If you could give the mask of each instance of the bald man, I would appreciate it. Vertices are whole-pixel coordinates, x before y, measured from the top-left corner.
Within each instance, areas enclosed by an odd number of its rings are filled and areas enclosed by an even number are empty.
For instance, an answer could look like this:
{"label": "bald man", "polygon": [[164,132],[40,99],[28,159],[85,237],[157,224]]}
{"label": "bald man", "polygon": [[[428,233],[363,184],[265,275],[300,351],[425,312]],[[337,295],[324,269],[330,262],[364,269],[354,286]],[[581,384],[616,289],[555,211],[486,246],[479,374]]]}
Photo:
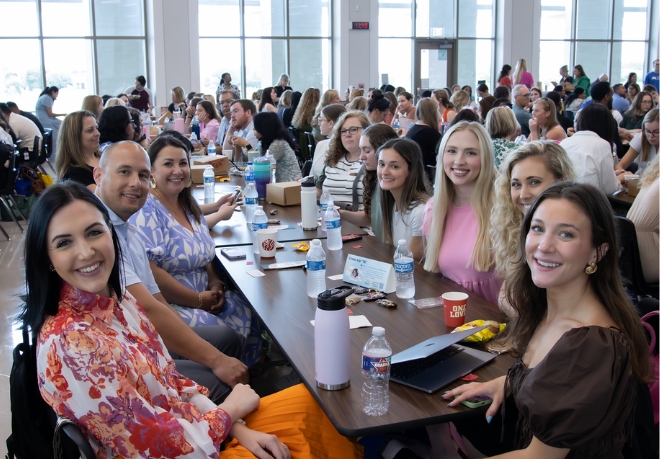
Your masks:
{"label": "bald man", "polygon": [[151,168],[148,154],[138,143],[128,141],[111,144],[103,153],[98,167],[94,169],[94,179],[97,185],[96,194],[106,206],[120,241],[123,254],[122,266],[126,289],[136,298],[159,333],[175,361],[178,371],[199,384],[207,387],[211,392],[209,398],[219,404],[230,392],[235,384],[248,382],[247,367],[236,358],[240,356],[242,348],[238,333],[223,325],[190,328],[168,303],[160,292],[150,268],[145,246],[136,233],[137,229],[128,223],[128,219],[142,208],[148,195],[148,184]]}

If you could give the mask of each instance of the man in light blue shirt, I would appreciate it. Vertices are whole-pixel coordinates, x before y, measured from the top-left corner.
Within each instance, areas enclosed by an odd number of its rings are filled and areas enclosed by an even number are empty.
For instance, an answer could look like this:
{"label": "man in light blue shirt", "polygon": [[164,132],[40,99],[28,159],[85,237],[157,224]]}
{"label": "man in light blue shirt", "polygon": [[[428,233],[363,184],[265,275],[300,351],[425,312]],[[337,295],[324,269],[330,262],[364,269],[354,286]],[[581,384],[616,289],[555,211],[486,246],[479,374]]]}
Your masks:
{"label": "man in light blue shirt", "polygon": [[626,110],[630,107],[630,103],[626,97],[626,90],[623,84],[616,84],[612,87],[614,92],[613,95],[612,108],[618,111],[623,115]]}
{"label": "man in light blue shirt", "polygon": [[223,150],[234,150],[237,146],[244,150],[239,158],[236,154],[234,160],[241,161],[247,161],[247,151],[256,149],[259,142],[254,132],[253,116],[256,114],[256,108],[252,101],[244,99],[234,101],[231,105],[231,125],[227,132],[223,146]]}
{"label": "man in light blue shirt", "polygon": [[98,167],[94,168],[94,179],[97,185],[96,194],[108,209],[122,249],[122,268],[125,288],[136,298],[163,339],[175,362],[178,371],[198,383],[208,388],[211,392],[209,398],[216,403],[220,403],[228,395],[235,384],[248,382],[247,367],[237,359],[242,350],[239,336],[231,329],[225,326],[196,327],[191,329],[168,303],[160,292],[151,270],[143,242],[136,234],[137,229],[128,222],[129,217],[141,209],[148,195],[148,182],[150,174],[150,162],[147,153],[138,143],[128,141],[111,144],[103,153]]}
{"label": "man in light blue shirt", "polygon": [[530,101],[530,90],[524,85],[518,85],[513,88],[512,94],[514,99],[514,104],[513,111],[519,124],[521,129],[521,133],[527,137],[530,135],[529,120],[532,118],[530,113],[525,108]]}

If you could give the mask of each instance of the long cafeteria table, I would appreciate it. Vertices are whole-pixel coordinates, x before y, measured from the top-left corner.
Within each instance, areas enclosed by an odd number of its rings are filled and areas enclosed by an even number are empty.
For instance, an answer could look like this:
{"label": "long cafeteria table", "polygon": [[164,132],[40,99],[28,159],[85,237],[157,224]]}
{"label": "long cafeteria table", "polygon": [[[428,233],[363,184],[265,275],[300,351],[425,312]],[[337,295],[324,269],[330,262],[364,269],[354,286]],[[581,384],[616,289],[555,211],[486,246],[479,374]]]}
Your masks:
{"label": "long cafeteria table", "polygon": [[[483,409],[471,411],[463,405],[451,409],[441,397],[442,391],[432,395],[391,382],[389,412],[379,417],[366,416],[360,410],[360,393],[362,384],[361,363],[361,351],[371,332],[371,328],[351,329],[350,338],[351,385],[341,391],[326,391],[315,387],[314,331],[310,320],[315,318],[316,301],[306,294],[306,272],[301,268],[278,270],[265,270],[261,263],[268,263],[305,260],[305,253],[296,251],[289,243],[282,250],[278,250],[275,258],[262,261],[259,256],[247,251],[247,259],[230,261],[220,254],[220,249],[216,249],[218,256],[237,287],[249,301],[275,340],[282,349],[303,381],[340,433],[349,437],[358,437],[483,415]],[[349,307],[353,314],[366,316],[373,326],[384,326],[394,354],[433,336],[449,333],[451,329],[445,326],[442,307],[420,309],[392,293],[387,296],[398,304],[398,309],[386,309],[371,302],[361,302]],[[420,264],[415,264],[416,299],[436,297],[447,291],[467,292],[469,296],[466,320],[485,319],[501,320],[501,314],[495,306],[480,298],[439,274],[426,272]],[[395,248],[371,236],[366,236],[359,240],[345,243],[341,251],[327,251],[326,240],[321,240],[327,259],[326,276],[342,274],[347,254],[351,254],[391,263]],[[486,381],[504,375],[514,359],[505,353],[474,372],[480,381]],[[327,288],[344,285],[343,281],[327,279]],[[248,272],[257,269],[265,273],[263,277],[252,277]],[[464,382],[459,381],[447,387],[453,387]]]}
{"label": "long cafeteria table", "polygon": [[[303,230],[299,225],[301,221],[300,214],[300,205],[288,206],[282,206],[259,200],[259,205],[263,206],[268,218],[279,220],[279,225],[286,225],[287,228],[278,230],[278,242],[308,241],[314,239],[324,239],[328,236],[325,231],[316,230],[308,231]],[[243,209],[238,208],[232,217],[228,220],[221,221],[210,229],[210,233],[217,247],[227,247],[252,244],[252,233],[248,227]],[[244,181],[242,177],[231,177],[230,182],[215,182],[215,200],[219,199],[223,195],[233,192],[237,186],[244,188]],[[342,227],[345,234],[366,234],[363,229],[346,221],[342,221]],[[204,192],[203,185],[193,185],[192,192],[193,196],[199,203],[203,203]],[[274,210],[278,211],[275,216],[269,213]]]}

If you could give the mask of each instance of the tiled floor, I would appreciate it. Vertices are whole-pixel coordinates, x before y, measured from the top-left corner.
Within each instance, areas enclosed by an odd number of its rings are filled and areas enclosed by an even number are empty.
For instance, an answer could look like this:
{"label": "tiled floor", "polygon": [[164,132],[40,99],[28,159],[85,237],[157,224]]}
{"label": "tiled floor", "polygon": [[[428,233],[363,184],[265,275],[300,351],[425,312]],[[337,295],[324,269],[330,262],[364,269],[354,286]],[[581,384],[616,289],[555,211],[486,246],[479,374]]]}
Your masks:
{"label": "tiled floor", "polygon": [[20,331],[16,331],[15,319],[21,303],[17,295],[21,293],[23,286],[23,235],[14,222],[0,222],[11,238],[10,242],[5,240],[4,235],[0,234],[0,316],[3,320],[0,320],[0,457],[4,457],[6,453],[6,438],[11,434],[11,420],[9,390],[9,376],[12,364],[12,350],[22,339]]}

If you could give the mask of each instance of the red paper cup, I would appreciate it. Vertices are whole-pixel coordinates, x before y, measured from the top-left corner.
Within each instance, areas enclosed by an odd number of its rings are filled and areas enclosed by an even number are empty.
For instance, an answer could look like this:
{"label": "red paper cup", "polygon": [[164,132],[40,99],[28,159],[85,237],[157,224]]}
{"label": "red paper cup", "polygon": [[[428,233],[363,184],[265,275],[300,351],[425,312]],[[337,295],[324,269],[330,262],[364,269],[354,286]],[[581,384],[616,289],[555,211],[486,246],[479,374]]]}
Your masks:
{"label": "red paper cup", "polygon": [[459,292],[447,292],[442,295],[444,306],[445,325],[454,328],[463,325],[465,321],[465,316],[468,297],[468,294]]}

